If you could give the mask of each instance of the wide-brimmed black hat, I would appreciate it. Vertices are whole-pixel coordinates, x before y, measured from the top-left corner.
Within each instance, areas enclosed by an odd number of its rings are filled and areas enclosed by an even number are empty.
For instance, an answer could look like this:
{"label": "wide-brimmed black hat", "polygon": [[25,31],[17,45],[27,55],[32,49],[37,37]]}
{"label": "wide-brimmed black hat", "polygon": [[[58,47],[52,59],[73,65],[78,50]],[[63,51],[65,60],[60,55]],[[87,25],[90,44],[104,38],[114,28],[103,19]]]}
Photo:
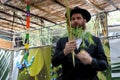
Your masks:
{"label": "wide-brimmed black hat", "polygon": [[[70,10],[70,18],[71,18],[73,14],[78,13],[80,13],[83,17],[84,18],[88,21],[87,22],[91,19],[91,14],[85,9],[80,8],[77,6],[78,7],[74,7],[74,8]],[[66,14],[65,15],[66,17]]]}

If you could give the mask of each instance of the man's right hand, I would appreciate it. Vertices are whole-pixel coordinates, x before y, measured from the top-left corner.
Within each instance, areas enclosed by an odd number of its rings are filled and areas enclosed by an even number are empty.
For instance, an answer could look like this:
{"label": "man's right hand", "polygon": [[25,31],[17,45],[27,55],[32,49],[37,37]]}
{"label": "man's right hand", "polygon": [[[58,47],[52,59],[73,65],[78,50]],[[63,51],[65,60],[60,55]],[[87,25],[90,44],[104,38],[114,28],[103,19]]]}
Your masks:
{"label": "man's right hand", "polygon": [[64,49],[64,55],[67,55],[77,47],[76,45],[76,41],[74,40],[67,42]]}

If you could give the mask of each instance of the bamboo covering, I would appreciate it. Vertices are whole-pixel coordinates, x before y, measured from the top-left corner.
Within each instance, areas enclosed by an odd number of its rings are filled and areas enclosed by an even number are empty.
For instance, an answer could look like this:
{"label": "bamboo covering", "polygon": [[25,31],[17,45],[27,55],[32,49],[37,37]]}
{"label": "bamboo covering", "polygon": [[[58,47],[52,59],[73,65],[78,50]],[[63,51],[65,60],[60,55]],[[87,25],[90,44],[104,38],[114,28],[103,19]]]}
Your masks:
{"label": "bamboo covering", "polygon": [[[64,0],[30,0],[30,5],[31,21],[30,26],[31,24],[31,30],[33,30],[39,28],[44,25],[45,26],[49,26],[54,25],[65,22],[65,17],[64,15],[66,11],[65,7],[65,3]],[[0,30],[16,32],[20,32],[25,30],[25,29],[26,21],[25,23],[26,17],[26,5],[25,0],[0,0]],[[120,0],[68,0],[69,4],[69,7],[72,8],[75,6],[80,6],[78,7],[84,8],[91,12],[92,15],[99,14],[97,13],[103,12],[107,12],[115,10],[118,10],[120,7]]]}

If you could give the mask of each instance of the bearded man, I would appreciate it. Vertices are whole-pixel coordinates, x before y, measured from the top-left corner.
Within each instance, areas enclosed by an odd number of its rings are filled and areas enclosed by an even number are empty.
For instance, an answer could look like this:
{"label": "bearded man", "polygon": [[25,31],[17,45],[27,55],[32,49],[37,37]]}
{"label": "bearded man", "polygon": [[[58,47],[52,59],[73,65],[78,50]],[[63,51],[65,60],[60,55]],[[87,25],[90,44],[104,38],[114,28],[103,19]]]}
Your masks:
{"label": "bearded man", "polygon": [[[96,45],[90,45],[86,48],[84,48],[84,50],[80,48],[82,42],[83,42],[81,38],[75,40],[69,41],[67,37],[60,38],[57,43],[54,55],[52,58],[52,62],[53,66],[63,65],[62,66],[62,80],[99,80],[97,76],[97,72],[99,71],[103,71],[107,69],[108,65],[107,59],[104,52],[103,47],[99,38],[94,36],[92,36],[92,38]],[[76,7],[70,10],[70,18],[71,26],[72,28],[81,27],[85,32],[86,26],[85,24],[90,21],[91,17],[91,15],[86,9],[78,8],[80,7]],[[75,55],[76,53],[75,60],[75,67],[73,66],[72,55],[71,53],[74,49]],[[87,44],[89,43],[86,39],[85,42]]]}

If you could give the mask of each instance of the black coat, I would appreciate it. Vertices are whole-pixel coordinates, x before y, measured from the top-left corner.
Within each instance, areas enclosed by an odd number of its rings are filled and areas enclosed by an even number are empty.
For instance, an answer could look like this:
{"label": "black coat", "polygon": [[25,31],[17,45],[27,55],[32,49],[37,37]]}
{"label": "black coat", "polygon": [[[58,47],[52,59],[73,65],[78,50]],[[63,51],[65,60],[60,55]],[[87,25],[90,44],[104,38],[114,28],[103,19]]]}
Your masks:
{"label": "black coat", "polygon": [[[68,42],[68,38],[66,37],[59,39],[59,41],[57,43],[54,56],[53,55],[52,62],[53,66],[57,66],[61,64],[62,66],[63,75],[62,76],[62,80],[98,80],[97,73],[97,71],[102,71],[107,69],[108,64],[103,48],[101,42],[99,38],[93,36],[93,39],[96,45],[90,45],[89,47],[85,48],[84,49],[92,56],[93,60],[92,59],[92,64],[88,65],[83,65],[85,64],[81,63],[79,59],[75,58],[75,67],[73,67],[72,56],[73,55],[69,54],[66,56],[64,55],[63,50],[65,47],[66,42]],[[80,50],[82,48],[80,48],[77,50],[76,48],[75,53],[77,54]],[[86,44],[89,45],[88,42],[89,41],[85,41]]]}

